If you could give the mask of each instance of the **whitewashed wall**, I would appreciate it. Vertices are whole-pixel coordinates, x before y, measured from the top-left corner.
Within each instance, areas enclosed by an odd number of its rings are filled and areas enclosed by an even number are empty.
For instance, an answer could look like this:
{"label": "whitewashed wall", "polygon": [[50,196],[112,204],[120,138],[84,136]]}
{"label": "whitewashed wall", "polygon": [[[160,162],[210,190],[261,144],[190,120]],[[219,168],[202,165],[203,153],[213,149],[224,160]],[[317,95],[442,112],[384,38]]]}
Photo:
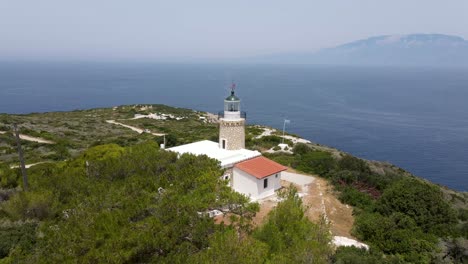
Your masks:
{"label": "whitewashed wall", "polygon": [[[276,177],[276,174],[266,177],[262,179],[258,179],[255,177],[237,168],[234,168],[233,173],[232,182],[232,186],[234,190],[240,193],[244,194],[248,196],[253,200],[257,200],[269,196],[273,195],[275,190],[281,188],[280,179],[281,181],[281,173],[278,173],[278,177]],[[264,179],[268,177],[268,184],[267,188],[264,188]]]}

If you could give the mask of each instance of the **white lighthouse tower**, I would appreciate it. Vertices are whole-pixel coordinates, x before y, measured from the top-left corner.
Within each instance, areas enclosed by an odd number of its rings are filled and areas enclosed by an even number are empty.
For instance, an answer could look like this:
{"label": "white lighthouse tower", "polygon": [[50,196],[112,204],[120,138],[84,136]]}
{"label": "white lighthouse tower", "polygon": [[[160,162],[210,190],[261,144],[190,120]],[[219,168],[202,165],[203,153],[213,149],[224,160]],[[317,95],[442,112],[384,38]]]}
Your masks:
{"label": "white lighthouse tower", "polygon": [[241,112],[240,105],[240,100],[235,94],[235,84],[233,83],[231,87],[231,94],[224,101],[224,111],[222,111],[218,114],[219,120],[219,147],[223,149],[232,150],[245,149],[245,126],[246,112]]}

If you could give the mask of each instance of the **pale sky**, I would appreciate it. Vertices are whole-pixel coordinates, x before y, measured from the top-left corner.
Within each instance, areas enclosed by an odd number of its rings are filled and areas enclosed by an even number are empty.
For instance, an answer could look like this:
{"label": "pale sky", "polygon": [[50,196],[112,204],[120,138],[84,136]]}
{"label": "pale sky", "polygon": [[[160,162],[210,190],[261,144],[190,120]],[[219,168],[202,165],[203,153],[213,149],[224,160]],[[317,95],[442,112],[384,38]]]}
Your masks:
{"label": "pale sky", "polygon": [[420,33],[437,33],[455,35],[468,39],[468,0],[352,0],[303,0],[232,0],[228,1],[218,0],[169,0],[165,1],[147,0],[0,0],[0,59],[56,59],[105,60],[109,59],[126,60],[147,60],[152,61],[165,60],[237,58],[278,53],[307,52],[377,35]]}

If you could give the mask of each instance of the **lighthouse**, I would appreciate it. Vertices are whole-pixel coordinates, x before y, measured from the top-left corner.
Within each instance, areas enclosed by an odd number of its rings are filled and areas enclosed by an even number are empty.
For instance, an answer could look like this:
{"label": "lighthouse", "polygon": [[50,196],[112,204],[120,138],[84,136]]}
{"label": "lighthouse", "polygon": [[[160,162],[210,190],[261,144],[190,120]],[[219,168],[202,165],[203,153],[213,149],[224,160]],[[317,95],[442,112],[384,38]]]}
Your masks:
{"label": "lighthouse", "polygon": [[234,150],[245,149],[245,127],[246,113],[241,111],[240,104],[240,100],[235,94],[235,84],[233,83],[231,87],[231,93],[224,101],[224,111],[219,112],[218,116],[219,118],[219,146],[221,149]]}
{"label": "lighthouse", "polygon": [[217,160],[225,173],[219,177],[236,191],[249,197],[253,201],[271,196],[281,188],[281,176],[286,167],[262,156],[259,151],[245,149],[245,129],[246,113],[241,111],[240,100],[235,94],[235,84],[232,84],[230,95],[224,99],[224,110],[218,113],[219,125],[219,141],[204,140],[174,147],[166,150],[176,152],[179,156],[184,154],[201,155],[205,155],[213,159]]}

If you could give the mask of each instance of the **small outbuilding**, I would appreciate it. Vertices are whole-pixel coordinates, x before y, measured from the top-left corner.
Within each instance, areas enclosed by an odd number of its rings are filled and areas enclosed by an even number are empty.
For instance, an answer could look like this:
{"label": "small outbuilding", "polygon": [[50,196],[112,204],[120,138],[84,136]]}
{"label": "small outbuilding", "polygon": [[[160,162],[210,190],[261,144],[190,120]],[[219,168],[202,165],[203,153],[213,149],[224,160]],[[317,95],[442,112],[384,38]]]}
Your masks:
{"label": "small outbuilding", "polygon": [[247,195],[253,200],[261,199],[269,196],[274,195],[275,191],[281,188],[281,172],[288,168],[267,158],[262,156],[260,156],[244,161],[240,162],[234,165],[231,185],[233,189],[238,192]]}

